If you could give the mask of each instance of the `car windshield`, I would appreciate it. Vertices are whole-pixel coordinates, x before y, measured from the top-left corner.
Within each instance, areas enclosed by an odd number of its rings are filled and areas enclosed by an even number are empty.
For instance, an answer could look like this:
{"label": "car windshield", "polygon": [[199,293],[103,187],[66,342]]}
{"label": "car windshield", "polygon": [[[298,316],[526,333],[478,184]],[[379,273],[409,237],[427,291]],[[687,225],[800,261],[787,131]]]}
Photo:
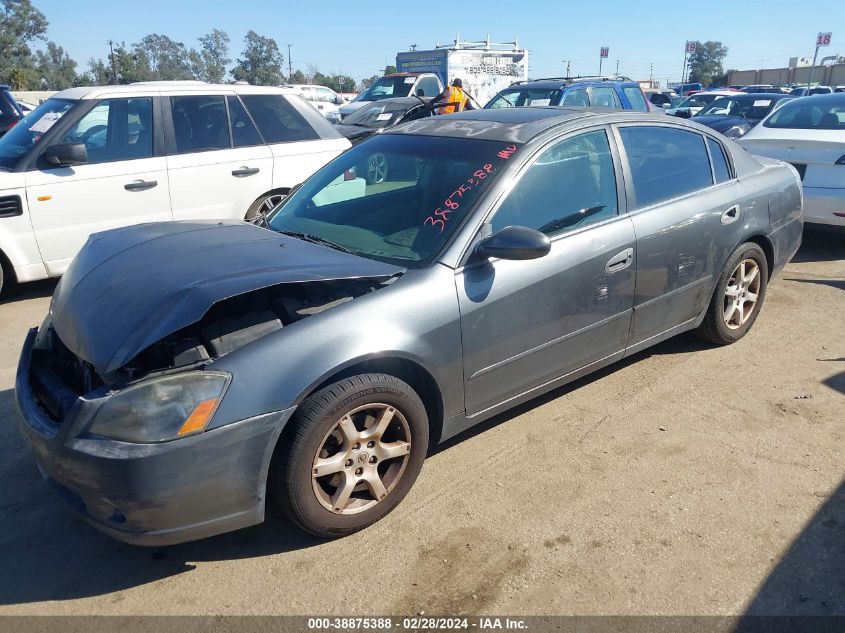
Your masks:
{"label": "car windshield", "polygon": [[762,124],[766,127],[773,128],[800,129],[839,130],[845,130],[845,97],[839,93],[826,96],[816,96],[811,99],[796,99],[778,109]]}
{"label": "car windshield", "polygon": [[558,88],[549,88],[543,89],[537,88],[531,89],[525,88],[521,89],[505,90],[496,95],[485,107],[485,109],[492,109],[512,107],[531,106],[539,106],[558,105],[562,90]]}
{"label": "car windshield", "polygon": [[8,170],[13,168],[20,158],[39,142],[43,135],[77,102],[73,100],[59,99],[49,99],[39,106],[24,118],[0,139],[0,168]]}
{"label": "car windshield", "polygon": [[716,99],[720,95],[716,95],[703,93],[690,96],[680,103],[677,107],[682,108],[704,107]]}
{"label": "car windshield", "polygon": [[395,97],[404,97],[409,95],[411,89],[417,78],[413,76],[393,76],[391,77],[381,77],[371,86],[357,97],[355,101],[375,101]]}
{"label": "car windshield", "polygon": [[368,258],[412,268],[421,268],[430,264],[466,218],[484,191],[488,188],[519,146],[501,141],[427,136],[382,134],[350,149],[316,173],[269,215],[268,224],[271,229],[328,245]]}
{"label": "car windshield", "polygon": [[696,114],[697,117],[721,115],[726,116],[733,116],[756,120],[762,120],[773,108],[778,99],[758,97],[722,97],[715,100]]}
{"label": "car windshield", "polygon": [[[376,102],[369,105],[366,105],[348,116],[343,122],[344,124],[355,125],[376,129],[388,127],[393,124],[406,113],[413,104]],[[420,105],[418,101],[415,105]]]}

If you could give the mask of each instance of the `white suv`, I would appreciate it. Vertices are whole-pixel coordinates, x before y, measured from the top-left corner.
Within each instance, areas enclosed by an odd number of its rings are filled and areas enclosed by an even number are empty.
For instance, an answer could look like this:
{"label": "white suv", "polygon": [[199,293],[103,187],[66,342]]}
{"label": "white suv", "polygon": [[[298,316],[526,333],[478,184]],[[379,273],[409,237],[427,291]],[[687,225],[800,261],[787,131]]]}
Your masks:
{"label": "white suv", "polygon": [[334,124],[340,121],[339,108],[347,102],[340,95],[330,88],[325,86],[304,84],[292,84],[285,86],[295,90],[299,94],[322,114]]}
{"label": "white suv", "polygon": [[279,200],[292,188],[351,145],[326,119],[290,89],[237,85],[164,83],[78,88],[58,92],[0,139],[0,286],[11,278],[23,282],[61,275],[91,233],[150,221],[248,218]]}

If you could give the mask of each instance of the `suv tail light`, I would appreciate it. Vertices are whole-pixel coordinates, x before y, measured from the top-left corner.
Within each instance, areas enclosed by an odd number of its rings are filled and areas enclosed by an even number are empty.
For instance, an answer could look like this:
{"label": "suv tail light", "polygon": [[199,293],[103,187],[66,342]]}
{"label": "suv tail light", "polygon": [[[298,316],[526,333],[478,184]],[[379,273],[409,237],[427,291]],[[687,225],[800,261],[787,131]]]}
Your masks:
{"label": "suv tail light", "polygon": [[6,129],[7,131],[12,129],[18,122],[18,120],[13,120],[7,127]]}

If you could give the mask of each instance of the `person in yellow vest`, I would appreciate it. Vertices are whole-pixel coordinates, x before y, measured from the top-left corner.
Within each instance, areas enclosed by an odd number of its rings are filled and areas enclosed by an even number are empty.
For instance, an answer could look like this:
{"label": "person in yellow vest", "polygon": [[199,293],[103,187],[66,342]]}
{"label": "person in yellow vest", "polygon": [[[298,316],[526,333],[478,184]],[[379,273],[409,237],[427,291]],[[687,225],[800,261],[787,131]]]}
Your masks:
{"label": "person in yellow vest", "polygon": [[470,102],[468,93],[464,92],[461,78],[456,78],[441,94],[434,98],[430,104],[432,106],[438,103],[442,105],[436,110],[438,114],[449,114],[474,109]]}

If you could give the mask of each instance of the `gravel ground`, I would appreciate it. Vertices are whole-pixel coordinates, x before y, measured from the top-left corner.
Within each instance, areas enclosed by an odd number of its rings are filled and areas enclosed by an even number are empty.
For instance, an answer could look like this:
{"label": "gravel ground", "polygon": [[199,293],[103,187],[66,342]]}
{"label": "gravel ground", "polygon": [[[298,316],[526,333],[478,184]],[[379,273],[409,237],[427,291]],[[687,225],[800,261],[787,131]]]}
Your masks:
{"label": "gravel ground", "polygon": [[0,614],[607,614],[845,614],[845,238],[809,232],[795,260],[770,286],[762,314],[747,338],[732,346],[714,349],[685,334],[534,401],[462,435],[430,456],[410,496],[386,519],[360,534],[329,543],[301,535],[274,511],[264,525],[195,543],[154,550],[114,542],[72,517],[43,482],[16,429],[13,393],[16,359],[27,329],[43,319],[54,283],[29,284],[0,306]]}

